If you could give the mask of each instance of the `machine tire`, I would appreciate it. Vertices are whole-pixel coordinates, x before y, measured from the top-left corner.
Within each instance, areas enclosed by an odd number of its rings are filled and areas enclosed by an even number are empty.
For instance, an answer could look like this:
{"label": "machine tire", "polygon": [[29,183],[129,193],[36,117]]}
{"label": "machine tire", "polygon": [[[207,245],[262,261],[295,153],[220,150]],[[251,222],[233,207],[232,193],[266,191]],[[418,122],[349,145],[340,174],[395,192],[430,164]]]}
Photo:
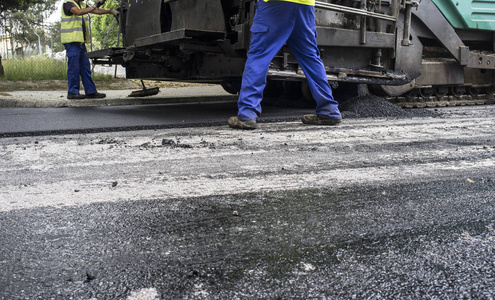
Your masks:
{"label": "machine tire", "polygon": [[309,84],[307,80],[303,80],[301,83],[301,90],[304,101],[308,102],[309,103],[314,103],[315,101],[314,97],[312,95],[311,91],[309,87]]}
{"label": "machine tire", "polygon": [[283,95],[284,91],[283,81],[274,80],[268,79],[264,91],[263,90],[264,97],[274,99],[278,98]]}
{"label": "machine tire", "polygon": [[222,88],[228,93],[235,95],[239,94],[241,87],[241,86],[240,82],[234,81],[226,81],[221,83]]}

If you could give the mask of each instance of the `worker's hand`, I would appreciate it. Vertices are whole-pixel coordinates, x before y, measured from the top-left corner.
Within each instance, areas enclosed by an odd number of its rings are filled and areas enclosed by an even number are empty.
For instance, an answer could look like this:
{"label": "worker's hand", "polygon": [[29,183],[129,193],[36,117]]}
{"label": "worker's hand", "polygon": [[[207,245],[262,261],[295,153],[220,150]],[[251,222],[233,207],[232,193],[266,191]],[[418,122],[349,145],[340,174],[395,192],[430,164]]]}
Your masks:
{"label": "worker's hand", "polygon": [[96,0],[94,4],[95,7],[98,8],[103,5],[106,1],[107,0]]}
{"label": "worker's hand", "polygon": [[109,12],[112,14],[113,14],[117,19],[119,15],[119,11],[114,9],[113,9]]}

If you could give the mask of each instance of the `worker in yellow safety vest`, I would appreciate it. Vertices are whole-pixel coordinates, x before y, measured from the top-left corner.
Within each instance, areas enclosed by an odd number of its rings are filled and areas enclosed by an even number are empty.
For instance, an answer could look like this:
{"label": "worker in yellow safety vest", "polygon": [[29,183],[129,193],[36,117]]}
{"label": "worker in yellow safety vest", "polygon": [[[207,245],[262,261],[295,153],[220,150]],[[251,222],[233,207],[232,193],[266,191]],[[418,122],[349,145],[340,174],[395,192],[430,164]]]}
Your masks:
{"label": "worker in yellow safety vest", "polygon": [[257,129],[257,119],[261,112],[261,103],[270,63],[285,43],[289,47],[303,70],[308,82],[311,93],[316,101],[316,114],[305,115],[302,119],[302,123],[316,125],[338,125],[341,121],[342,117],[338,108],[338,103],[333,97],[330,85],[327,79],[325,68],[321,59],[316,40],[316,27],[314,6],[315,0],[257,0],[256,10],[251,30],[251,41],[243,74],[241,88],[238,101],[238,115],[229,119],[228,123],[230,127],[241,129]]}
{"label": "worker in yellow safety vest", "polygon": [[[88,7],[83,0],[65,0],[62,7],[61,32],[61,41],[64,45],[66,50],[66,55],[68,59],[68,68],[67,72],[68,82],[68,90],[67,99],[73,99],[96,98],[105,98],[105,94],[97,92],[94,82],[91,77],[91,70],[89,60],[85,56],[87,50],[85,44],[90,42],[88,13],[99,14],[97,15],[108,14],[112,14],[118,18],[118,11],[99,8],[106,0],[97,0],[94,6]],[[79,94],[80,84],[80,77],[82,81],[86,95]]]}

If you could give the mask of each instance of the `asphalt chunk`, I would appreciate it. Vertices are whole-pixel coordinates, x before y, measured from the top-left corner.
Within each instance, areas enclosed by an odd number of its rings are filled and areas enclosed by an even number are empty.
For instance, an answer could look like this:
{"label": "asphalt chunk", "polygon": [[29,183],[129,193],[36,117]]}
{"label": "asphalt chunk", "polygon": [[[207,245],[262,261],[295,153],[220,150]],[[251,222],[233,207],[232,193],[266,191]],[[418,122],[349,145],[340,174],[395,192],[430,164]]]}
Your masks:
{"label": "asphalt chunk", "polygon": [[340,110],[346,112],[345,117],[373,118],[382,117],[387,117],[404,118],[420,116],[436,116],[433,112],[422,109],[404,109],[399,107],[383,98],[372,95],[367,95],[365,96],[358,96],[349,99],[340,105]]}

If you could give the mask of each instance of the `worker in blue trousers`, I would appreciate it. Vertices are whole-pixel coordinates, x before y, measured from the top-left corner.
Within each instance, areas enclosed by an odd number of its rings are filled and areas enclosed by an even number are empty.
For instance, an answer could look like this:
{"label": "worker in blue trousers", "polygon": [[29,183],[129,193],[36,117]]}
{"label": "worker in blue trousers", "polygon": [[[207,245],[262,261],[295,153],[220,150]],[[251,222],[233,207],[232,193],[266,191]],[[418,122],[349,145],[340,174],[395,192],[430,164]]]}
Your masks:
{"label": "worker in blue trousers", "polygon": [[257,129],[257,118],[261,113],[261,104],[270,62],[285,44],[290,48],[307,78],[312,95],[316,101],[316,113],[302,116],[302,122],[306,124],[321,125],[336,125],[340,123],[342,118],[338,106],[338,102],[334,100],[331,89],[327,79],[325,68],[321,59],[316,40],[316,27],[314,6],[316,0],[258,0],[255,14],[251,31],[251,40],[246,63],[242,79],[242,83],[238,103],[238,115],[229,119],[228,123],[230,127],[241,129]]}
{"label": "worker in blue trousers", "polygon": [[[68,60],[68,68],[67,72],[68,80],[68,90],[67,99],[73,99],[96,98],[106,98],[105,94],[97,92],[95,84],[91,76],[91,69],[89,59],[85,57],[87,51],[85,43],[90,42],[88,13],[99,14],[112,14],[117,17],[119,12],[115,10],[108,10],[99,8],[106,0],[96,0],[94,7],[88,7],[83,0],[65,0],[62,9],[61,32],[61,40],[65,47]],[[80,87],[80,80],[81,78],[85,91],[85,95],[81,95],[79,91]]]}

